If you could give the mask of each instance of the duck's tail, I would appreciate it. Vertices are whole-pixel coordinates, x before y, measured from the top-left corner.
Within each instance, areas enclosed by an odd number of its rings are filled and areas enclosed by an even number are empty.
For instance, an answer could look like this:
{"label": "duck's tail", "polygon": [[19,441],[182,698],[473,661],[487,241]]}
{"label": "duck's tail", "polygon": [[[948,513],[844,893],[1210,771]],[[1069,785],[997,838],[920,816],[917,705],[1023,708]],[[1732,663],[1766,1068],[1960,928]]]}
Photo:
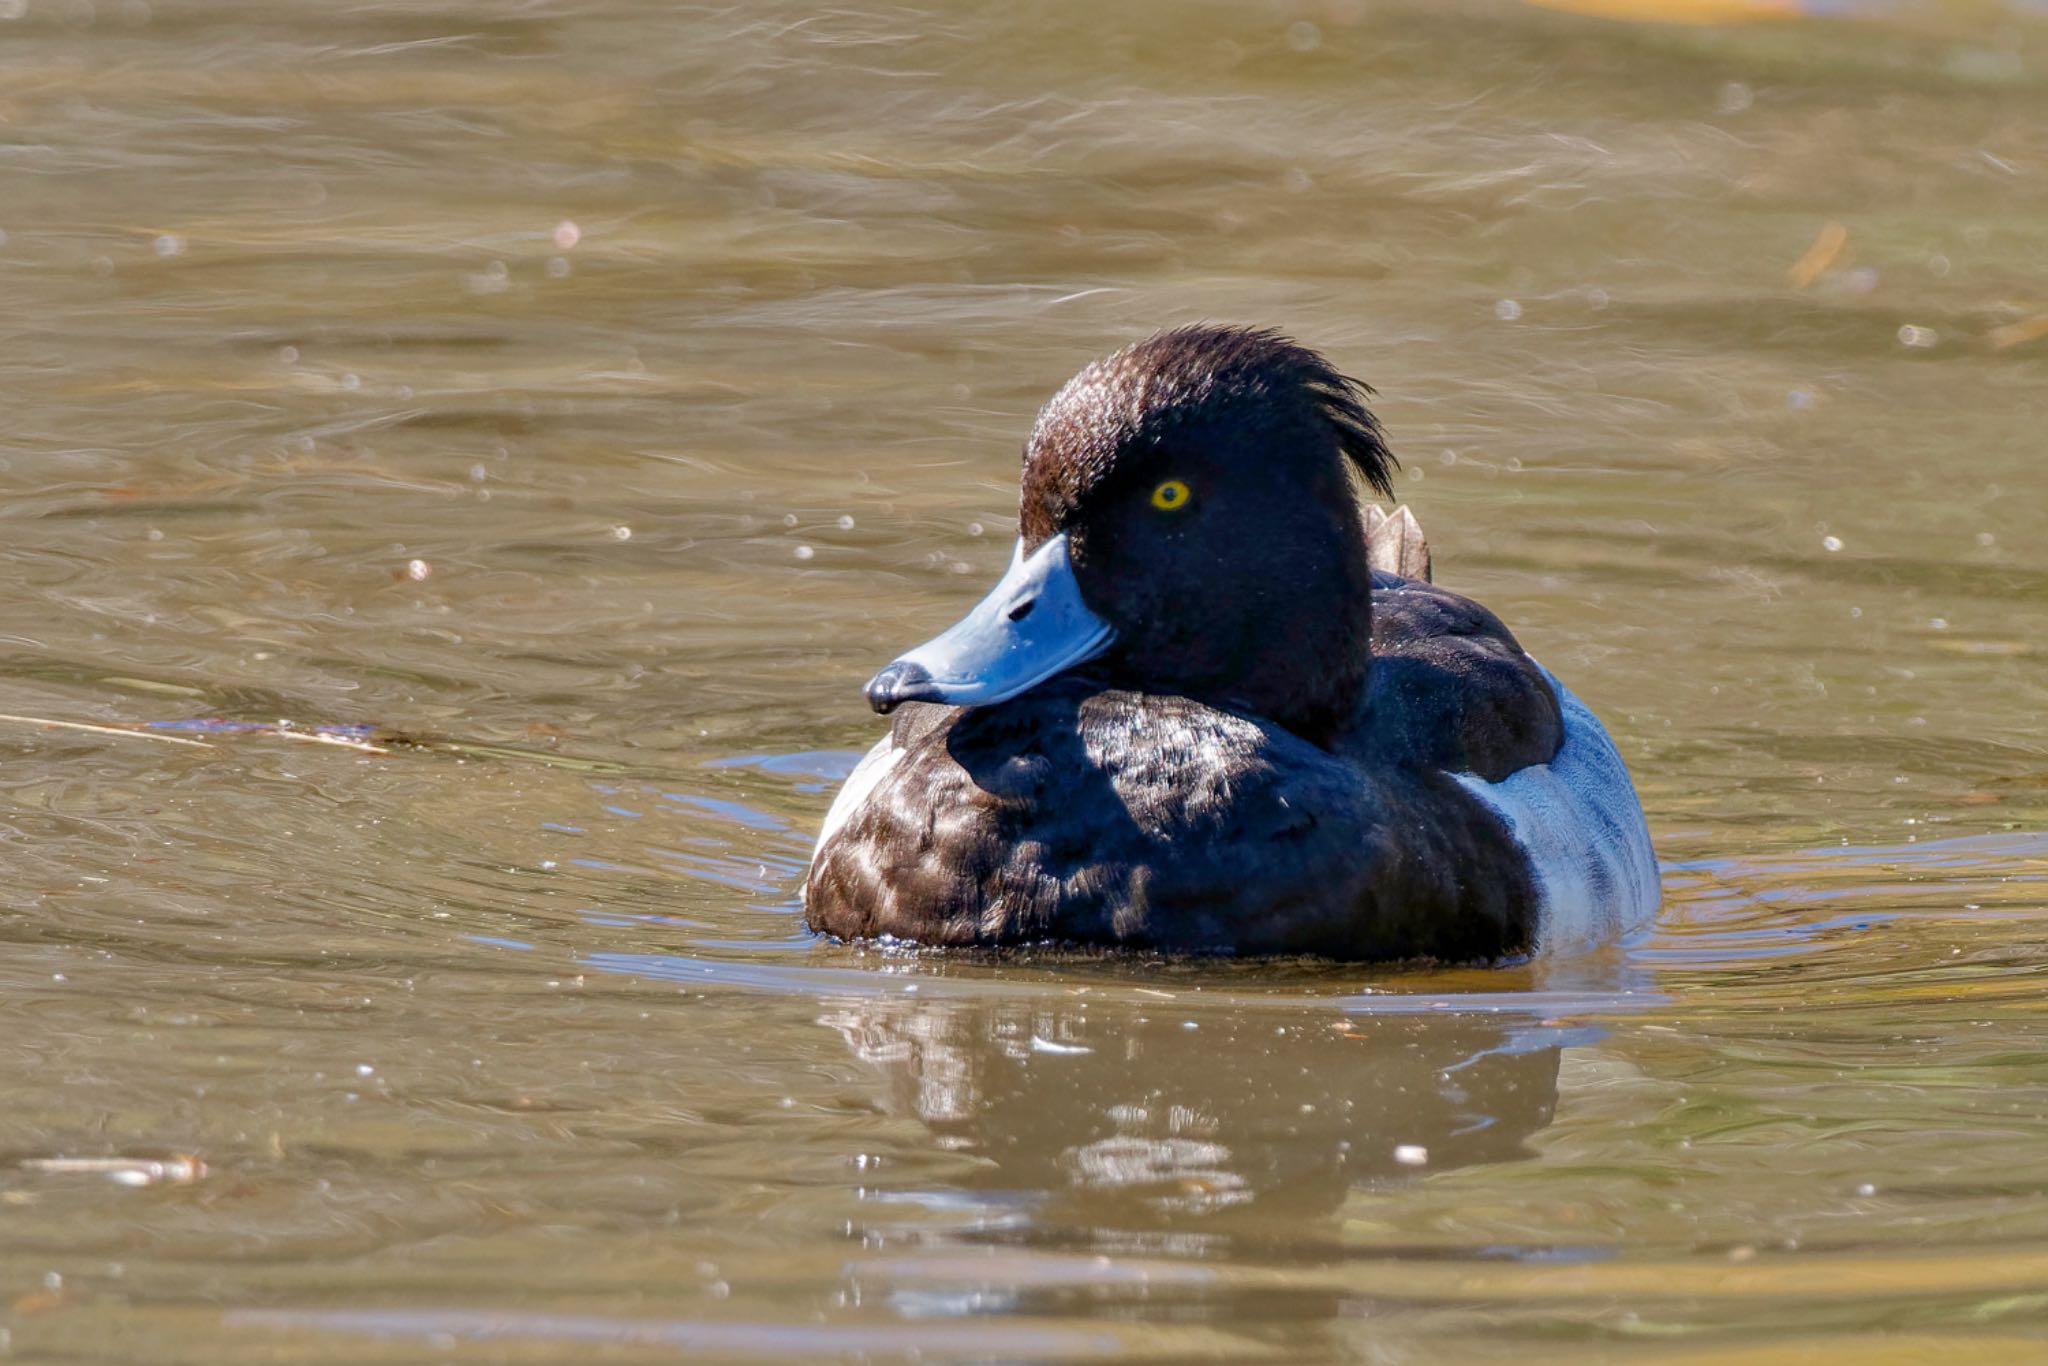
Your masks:
{"label": "duck's tail", "polygon": [[1431,556],[1420,526],[1409,508],[1401,505],[1390,515],[1377,505],[1368,504],[1365,510],[1369,563],[1371,568],[1399,575],[1412,580],[1431,581]]}

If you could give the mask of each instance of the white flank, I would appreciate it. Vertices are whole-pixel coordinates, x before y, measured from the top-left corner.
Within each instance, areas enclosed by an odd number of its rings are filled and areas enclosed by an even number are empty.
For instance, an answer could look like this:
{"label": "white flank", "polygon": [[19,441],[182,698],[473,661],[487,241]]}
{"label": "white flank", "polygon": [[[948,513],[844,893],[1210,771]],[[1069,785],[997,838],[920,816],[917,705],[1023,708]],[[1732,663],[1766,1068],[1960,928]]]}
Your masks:
{"label": "white flank", "polygon": [[904,751],[894,745],[893,733],[884,736],[860,761],[842,786],[829,809],[813,851],[814,861],[818,851],[864,803],[873,789],[900,759]]}
{"label": "white flank", "polygon": [[1493,784],[1467,773],[1452,776],[1499,815],[1532,862],[1542,902],[1536,924],[1537,950],[1550,951],[1589,946],[1615,937],[1647,922],[1656,912],[1660,900],[1659,872],[1640,804],[1623,761],[1596,715],[1544,669],[1562,708],[1564,743],[1551,763],[1524,768]]}

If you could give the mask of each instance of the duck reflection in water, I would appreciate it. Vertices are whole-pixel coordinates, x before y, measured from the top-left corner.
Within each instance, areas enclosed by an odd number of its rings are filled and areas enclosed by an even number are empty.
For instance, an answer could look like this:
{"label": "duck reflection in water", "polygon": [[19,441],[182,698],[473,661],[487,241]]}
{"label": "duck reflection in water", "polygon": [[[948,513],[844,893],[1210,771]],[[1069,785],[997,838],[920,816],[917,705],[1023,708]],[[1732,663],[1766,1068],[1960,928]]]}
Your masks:
{"label": "duck reflection in water", "polygon": [[1561,1031],[1473,1014],[1352,1014],[1277,1006],[1194,1012],[1167,1002],[889,999],[863,1001],[824,1017],[859,1057],[883,1073],[890,1110],[922,1120],[943,1147],[988,1159],[980,1188],[1045,1200],[1043,1218],[1140,1229],[1201,1222],[1333,1216],[1355,1186],[1527,1155],[1525,1140],[1549,1123],[1556,1101]]}

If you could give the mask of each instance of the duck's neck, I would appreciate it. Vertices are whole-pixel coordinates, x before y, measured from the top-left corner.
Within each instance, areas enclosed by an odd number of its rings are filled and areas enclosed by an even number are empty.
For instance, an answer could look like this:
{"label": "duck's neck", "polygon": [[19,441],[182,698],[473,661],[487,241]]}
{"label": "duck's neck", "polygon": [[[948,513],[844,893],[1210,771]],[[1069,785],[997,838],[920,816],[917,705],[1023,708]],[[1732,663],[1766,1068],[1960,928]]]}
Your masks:
{"label": "duck's neck", "polygon": [[1267,599],[1258,648],[1246,657],[1219,701],[1273,721],[1325,749],[1354,721],[1365,694],[1371,667],[1372,594],[1370,569],[1362,522],[1354,506],[1340,506],[1331,512],[1337,524],[1323,554],[1295,555],[1277,562],[1285,566],[1284,578]]}
{"label": "duck's neck", "polygon": [[1304,590],[1300,602],[1342,603],[1334,614],[1326,607],[1313,618],[1288,622],[1278,634],[1289,642],[1285,656],[1275,658],[1232,690],[1234,699],[1250,712],[1268,718],[1324,749],[1353,722],[1366,690],[1370,668],[1370,578],[1344,585],[1342,598]]}

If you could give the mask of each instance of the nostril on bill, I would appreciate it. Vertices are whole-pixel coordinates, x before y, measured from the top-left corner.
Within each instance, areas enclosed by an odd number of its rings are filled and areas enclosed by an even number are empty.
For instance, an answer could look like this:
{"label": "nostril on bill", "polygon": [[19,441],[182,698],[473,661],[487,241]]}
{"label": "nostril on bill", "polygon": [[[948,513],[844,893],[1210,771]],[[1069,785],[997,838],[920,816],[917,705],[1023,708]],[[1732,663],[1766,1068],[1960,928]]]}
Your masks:
{"label": "nostril on bill", "polygon": [[1011,608],[1007,614],[1007,619],[1012,622],[1020,622],[1029,616],[1035,608],[1037,598],[1029,598]]}

